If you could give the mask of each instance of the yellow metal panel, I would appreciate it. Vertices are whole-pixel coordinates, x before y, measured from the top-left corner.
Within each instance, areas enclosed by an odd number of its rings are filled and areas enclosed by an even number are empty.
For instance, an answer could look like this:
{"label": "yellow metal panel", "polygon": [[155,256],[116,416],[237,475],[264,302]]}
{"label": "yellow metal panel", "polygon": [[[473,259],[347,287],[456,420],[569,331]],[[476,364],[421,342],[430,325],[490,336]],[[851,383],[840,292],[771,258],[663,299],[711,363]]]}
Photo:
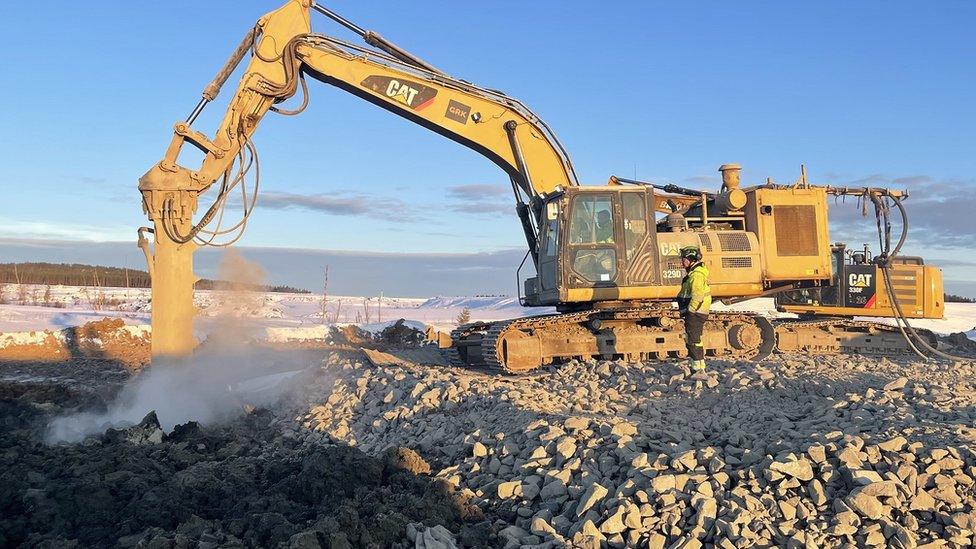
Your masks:
{"label": "yellow metal panel", "polygon": [[922,293],[924,304],[924,318],[936,319],[940,319],[944,318],[944,290],[941,269],[933,266],[924,266],[923,271]]}
{"label": "yellow metal panel", "polygon": [[[755,188],[747,190],[746,224],[748,230],[756,233],[762,252],[764,280],[771,282],[795,280],[824,280],[830,278],[830,252],[825,189],[818,187]],[[777,224],[778,208],[783,210],[784,219]],[[807,226],[795,226],[801,221]]]}
{"label": "yellow metal panel", "polygon": [[[670,285],[666,286],[644,286],[585,288],[567,289],[565,302],[577,303],[598,301],[631,300],[672,299],[676,297],[680,289],[680,285]],[[762,284],[755,284],[742,283],[738,284],[729,284],[711,285],[711,292],[713,297],[731,297],[757,295],[762,292]]]}
{"label": "yellow metal panel", "polygon": [[[893,265],[890,271],[892,283],[904,317],[916,319],[940,319],[944,317],[944,296],[942,284],[941,270],[932,266],[906,265]],[[880,270],[876,267],[875,274],[877,278],[876,298],[871,308],[800,305],[787,305],[782,307],[783,311],[798,314],[812,314],[856,317],[894,318],[897,314],[888,294],[886,282]]]}
{"label": "yellow metal panel", "polygon": [[759,244],[754,234],[741,231],[718,231],[711,230],[699,232],[668,232],[658,233],[659,252],[665,259],[662,269],[665,279],[681,278],[684,274],[678,254],[681,247],[693,245],[701,249],[704,261],[710,272],[710,284],[761,284],[761,272],[762,260],[759,253]]}

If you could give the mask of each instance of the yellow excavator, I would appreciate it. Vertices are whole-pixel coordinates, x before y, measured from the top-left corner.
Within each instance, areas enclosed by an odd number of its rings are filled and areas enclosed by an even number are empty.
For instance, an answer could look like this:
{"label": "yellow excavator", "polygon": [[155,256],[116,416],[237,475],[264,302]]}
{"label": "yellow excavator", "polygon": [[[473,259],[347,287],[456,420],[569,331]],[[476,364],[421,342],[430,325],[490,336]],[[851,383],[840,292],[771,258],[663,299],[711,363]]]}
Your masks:
{"label": "yellow excavator", "polygon": [[[308,104],[306,77],[330,84],[477,151],[499,166],[510,178],[515,204],[534,270],[520,289],[523,305],[556,307],[558,314],[460,326],[452,335],[451,357],[461,363],[520,373],[560,359],[590,357],[644,359],[686,356],[683,322],[673,305],[683,274],[677,251],[685,245],[699,245],[712,274],[712,297],[730,301],[776,295],[777,306],[801,318],[777,323],[754,313],[713,311],[702,339],[708,355],[759,360],[777,348],[781,351],[891,353],[914,347],[899,321],[897,327],[854,320],[855,316],[942,318],[942,277],[939,269],[897,257],[906,233],[892,249],[890,211],[901,211],[908,192],[878,188],[846,188],[810,185],[804,174],[793,184],[740,185],[740,166],[722,165],[722,187],[711,192],[613,177],[604,185],[580,185],[569,157],[551,129],[523,103],[500,92],[454,78],[375,33],[362,28],[311,0],[293,0],[259,19],[202,94],[202,98],[185,121],[177,123],[167,153],[139,181],[143,207],[153,225],[139,230],[139,242],[146,255],[152,278],[153,357],[189,355],[197,344],[192,334],[193,252],[228,235],[239,239],[257,200],[257,183],[249,195],[246,188],[251,170],[257,172],[258,156],[251,138],[266,113],[297,114]],[[842,245],[832,245],[828,234],[828,197],[853,196],[875,207],[883,248],[878,258],[847,263]],[[251,57],[216,133],[211,138],[191,128],[194,121],[249,53]],[[369,48],[310,31],[310,17],[317,11],[363,38]],[[221,229],[223,210],[231,193],[242,193],[245,216],[233,226]],[[177,164],[181,149],[187,142],[206,155],[195,171]],[[207,210],[197,217],[198,199],[210,190],[215,197]],[[292,111],[281,105],[302,89],[303,101]],[[899,298],[909,305],[908,313],[899,311]]]}

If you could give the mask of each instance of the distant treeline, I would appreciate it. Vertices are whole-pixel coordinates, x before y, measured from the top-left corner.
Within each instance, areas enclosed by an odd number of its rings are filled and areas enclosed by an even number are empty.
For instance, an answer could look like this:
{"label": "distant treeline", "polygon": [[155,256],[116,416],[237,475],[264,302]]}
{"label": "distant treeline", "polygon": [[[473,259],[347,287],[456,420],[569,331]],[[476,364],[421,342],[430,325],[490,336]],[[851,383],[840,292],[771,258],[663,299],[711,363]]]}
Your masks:
{"label": "distant treeline", "polygon": [[976,303],[976,300],[966,297],[953,294],[946,293],[944,296],[944,301],[947,303]]}
{"label": "distant treeline", "polygon": [[[27,263],[0,263],[0,283],[18,283],[22,284],[111,287],[150,288],[150,279],[148,272],[134,269],[77,264]],[[250,289],[286,293],[310,293],[309,290],[282,285],[254,285]],[[217,288],[226,283],[209,279],[201,279],[195,284],[195,288],[205,290]]]}

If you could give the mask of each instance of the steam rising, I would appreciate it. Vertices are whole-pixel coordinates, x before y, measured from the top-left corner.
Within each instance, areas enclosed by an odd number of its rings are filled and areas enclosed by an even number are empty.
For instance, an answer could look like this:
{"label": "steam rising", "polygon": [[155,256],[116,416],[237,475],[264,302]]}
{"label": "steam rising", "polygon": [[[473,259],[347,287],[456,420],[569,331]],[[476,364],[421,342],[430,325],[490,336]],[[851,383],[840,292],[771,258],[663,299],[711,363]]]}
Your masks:
{"label": "steam rising", "polygon": [[129,381],[105,413],[80,413],[55,419],[48,428],[49,442],[72,442],[112,427],[125,426],[136,423],[149,412],[155,410],[163,428],[168,431],[178,424],[192,420],[207,424],[219,423],[239,415],[246,405],[263,406],[275,402],[291,388],[290,380],[311,362],[309,353],[290,353],[256,346],[248,343],[259,327],[254,321],[246,318],[247,312],[256,308],[263,298],[263,294],[246,290],[264,282],[264,271],[259,265],[249,262],[233,249],[225,254],[219,268],[219,280],[227,281],[220,296],[220,313],[212,324],[204,342],[192,356],[185,360],[155,361],[151,366]]}

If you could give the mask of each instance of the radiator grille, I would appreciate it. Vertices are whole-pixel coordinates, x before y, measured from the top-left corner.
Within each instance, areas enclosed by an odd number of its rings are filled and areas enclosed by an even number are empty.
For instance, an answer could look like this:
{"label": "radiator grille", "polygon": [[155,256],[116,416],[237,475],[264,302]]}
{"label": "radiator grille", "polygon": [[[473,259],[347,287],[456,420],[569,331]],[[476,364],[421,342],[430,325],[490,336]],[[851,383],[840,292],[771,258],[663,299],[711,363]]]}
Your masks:
{"label": "radiator grille", "polygon": [[775,206],[774,212],[777,255],[782,256],[818,256],[817,243],[817,231],[815,207],[811,205],[796,205],[794,206]]}
{"label": "radiator grille", "polygon": [[900,305],[905,306],[916,306],[917,304],[916,297],[914,293],[904,295],[896,293],[896,297]]}
{"label": "radiator grille", "polygon": [[903,306],[913,306],[917,305],[917,279],[915,269],[905,269],[893,268],[891,271],[891,278],[892,288],[896,297]]}
{"label": "radiator grille", "polygon": [[745,234],[739,233],[719,233],[718,236],[720,247],[722,251],[742,252],[747,252],[751,251],[751,246],[748,238]]}
{"label": "radiator grille", "polygon": [[704,247],[706,251],[711,252],[713,251],[713,247],[710,239],[708,235],[703,233],[698,234],[702,247]]}
{"label": "radiator grille", "polygon": [[752,259],[749,257],[722,257],[722,268],[752,268]]}

